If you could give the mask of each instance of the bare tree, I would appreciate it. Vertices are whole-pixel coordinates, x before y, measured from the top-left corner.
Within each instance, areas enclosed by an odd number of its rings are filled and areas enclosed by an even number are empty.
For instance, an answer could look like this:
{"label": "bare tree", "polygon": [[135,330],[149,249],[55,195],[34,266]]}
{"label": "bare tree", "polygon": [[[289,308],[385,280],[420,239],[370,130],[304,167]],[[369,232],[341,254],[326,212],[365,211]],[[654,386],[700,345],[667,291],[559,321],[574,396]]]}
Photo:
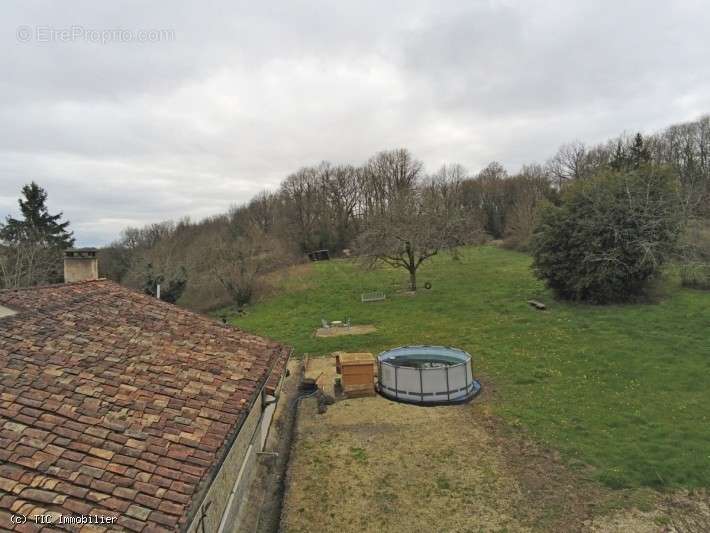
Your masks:
{"label": "bare tree", "polygon": [[[163,287],[161,293],[166,301],[177,301],[189,285],[188,281],[190,273],[194,272],[194,264],[187,262],[190,256],[188,252],[192,247],[193,242],[197,235],[196,227],[187,218],[177,222],[164,222],[150,225],[138,230],[130,229],[124,232],[124,239],[129,239],[131,254],[121,254],[119,249],[115,244],[110,258],[115,262],[101,265],[102,270],[108,274],[121,276],[121,282],[155,296],[157,292],[157,283]],[[102,254],[102,259],[107,257]]]}
{"label": "bare tree", "polygon": [[331,244],[339,250],[347,247],[354,236],[356,229],[356,211],[360,197],[360,186],[359,179],[361,175],[355,167],[351,165],[330,166],[328,163],[321,165],[321,182],[325,199],[325,208],[327,212],[327,226],[326,231],[331,234]]}
{"label": "bare tree", "polygon": [[245,206],[234,208],[229,212],[232,218],[239,217],[238,212],[244,212],[246,219],[245,223],[255,225],[265,233],[269,233],[275,230],[278,224],[281,206],[278,195],[267,191],[259,193]]}
{"label": "bare tree", "polygon": [[707,216],[710,212],[710,158],[710,116],[706,116],[698,121],[671,126],[662,134],[666,147],[666,160],[661,162],[669,164],[675,169],[681,180],[680,200],[684,215],[687,219],[698,215]]}
{"label": "bare tree", "polygon": [[498,162],[494,161],[489,164],[474,178],[465,180],[462,185],[462,201],[470,209],[475,211],[482,210],[485,215],[484,228],[489,235],[496,239],[502,238],[505,225],[505,218],[509,201],[506,191],[508,174],[505,168]]}
{"label": "bare tree", "polygon": [[406,148],[380,152],[370,159],[365,167],[362,190],[365,198],[365,211],[370,212],[377,212],[381,213],[387,209],[389,204],[402,193],[412,189],[423,174],[423,163],[415,158]]}
{"label": "bare tree", "polygon": [[528,250],[534,229],[539,219],[540,207],[546,199],[551,199],[554,192],[551,188],[547,174],[545,169],[539,165],[524,165],[519,175],[513,177],[508,180],[508,194],[511,198],[510,206],[505,218],[505,229],[504,234],[506,246],[523,251]]}
{"label": "bare tree", "polygon": [[203,257],[208,275],[216,279],[228,293],[232,302],[240,308],[249,303],[254,295],[260,277],[269,272],[288,264],[288,255],[284,248],[278,240],[264,232],[255,225],[248,228],[240,228],[237,233],[227,228],[216,234],[205,245]]}
{"label": "bare tree", "polygon": [[417,287],[416,277],[418,269],[423,262],[442,251],[473,241],[481,236],[480,225],[466,215],[460,204],[460,192],[455,190],[460,184],[437,179],[415,189],[401,193],[395,198],[391,199],[387,210],[378,214],[374,214],[367,219],[364,230],[358,238],[357,247],[363,259],[370,265],[380,261],[396,268],[404,268],[409,274],[409,286],[412,291],[416,291]]}
{"label": "bare tree", "polygon": [[470,176],[466,168],[460,164],[456,163],[454,164],[446,164],[439,168],[439,170],[432,175],[432,178],[436,180],[442,180],[448,182],[455,182],[460,184]]}
{"label": "bare tree", "polygon": [[287,222],[285,229],[291,239],[298,243],[303,253],[319,246],[317,232],[319,225],[320,211],[324,205],[317,170],[312,167],[305,167],[286,178],[282,184],[281,191],[283,197],[284,217]]}
{"label": "bare tree", "polygon": [[560,146],[556,155],[551,158],[547,164],[548,169],[555,185],[560,189],[565,182],[586,177],[587,173],[585,164],[587,151],[585,145],[578,141]]}
{"label": "bare tree", "polygon": [[57,270],[58,257],[55,250],[37,245],[35,241],[28,239],[22,239],[10,245],[0,243],[0,288],[17,288],[29,286],[48,281],[53,272]]}

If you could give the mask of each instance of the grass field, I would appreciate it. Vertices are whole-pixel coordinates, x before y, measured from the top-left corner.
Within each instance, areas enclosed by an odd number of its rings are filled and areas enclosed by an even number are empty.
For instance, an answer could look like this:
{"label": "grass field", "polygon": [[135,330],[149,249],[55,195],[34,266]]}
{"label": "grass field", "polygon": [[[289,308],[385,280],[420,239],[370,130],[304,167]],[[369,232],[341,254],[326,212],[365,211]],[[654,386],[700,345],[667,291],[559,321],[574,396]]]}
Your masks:
{"label": "grass field", "polygon": [[[536,439],[561,451],[568,464],[592,465],[594,477],[612,487],[710,487],[710,293],[681,289],[672,279],[665,283],[657,303],[600,307],[558,303],[530,271],[530,257],[490,246],[465,249],[457,260],[447,256],[435,257],[420,268],[419,285],[429,280],[434,288],[411,296],[402,291],[407,273],[386,268],[366,272],[353,262],[333,261],[295,268],[288,277],[276,281],[280,288],[242,317],[232,317],[237,326],[294,345],[297,354],[325,354],[336,350],[377,352],[400,344],[449,344],[469,351],[474,356],[474,372],[481,376],[484,386],[494,389],[492,409],[513,427],[524,426]],[[377,332],[361,336],[314,338],[313,333],[323,317],[331,321],[350,316],[355,324],[375,324]],[[389,295],[385,302],[361,304],[359,294],[368,290],[383,290]],[[548,311],[536,311],[526,304],[531,297],[548,303]]]}
{"label": "grass field", "polygon": [[339,401],[319,415],[315,398],[300,403],[295,440],[289,462],[281,527],[284,532],[337,531],[344,533],[391,532],[487,532],[512,533],[585,531],[591,533],[627,531],[637,533],[659,533],[659,525],[668,523],[668,516],[656,509],[654,491],[637,489],[615,490],[586,479],[582,472],[569,469],[555,452],[539,448],[524,437],[515,438],[502,429],[500,419],[489,415],[489,403],[482,401],[461,405],[424,408],[390,401],[378,396]]}

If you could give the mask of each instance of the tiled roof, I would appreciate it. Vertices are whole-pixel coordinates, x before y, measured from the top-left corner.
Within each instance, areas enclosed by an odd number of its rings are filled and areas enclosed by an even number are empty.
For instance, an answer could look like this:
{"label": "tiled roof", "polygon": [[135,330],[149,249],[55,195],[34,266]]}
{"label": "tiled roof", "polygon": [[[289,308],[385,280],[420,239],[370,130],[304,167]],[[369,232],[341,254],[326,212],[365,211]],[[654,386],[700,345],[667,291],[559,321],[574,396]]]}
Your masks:
{"label": "tiled roof", "polygon": [[118,529],[133,531],[175,531],[186,527],[245,416],[273,367],[282,373],[289,351],[282,346],[101,279],[96,281],[0,292],[0,305],[16,310],[17,314],[0,318],[0,529],[12,527],[8,516],[13,513],[28,515],[48,513],[117,516]]}

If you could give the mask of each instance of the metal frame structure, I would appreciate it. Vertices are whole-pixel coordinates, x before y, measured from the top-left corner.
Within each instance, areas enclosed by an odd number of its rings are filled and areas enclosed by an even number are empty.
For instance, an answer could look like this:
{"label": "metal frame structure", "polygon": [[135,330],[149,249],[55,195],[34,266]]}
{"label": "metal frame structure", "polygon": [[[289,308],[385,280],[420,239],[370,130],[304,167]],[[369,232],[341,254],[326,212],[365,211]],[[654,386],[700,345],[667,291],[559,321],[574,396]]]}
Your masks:
{"label": "metal frame structure", "polygon": [[[467,402],[477,395],[481,389],[480,381],[474,379],[472,373],[472,357],[466,352],[455,348],[443,346],[404,346],[385,351],[378,355],[378,390],[383,396],[398,401],[426,405],[436,405]],[[398,358],[404,359],[415,354],[417,360],[426,361],[429,354],[431,362],[443,362],[443,359],[459,359],[460,363],[453,363],[431,368],[415,367],[395,363]]]}

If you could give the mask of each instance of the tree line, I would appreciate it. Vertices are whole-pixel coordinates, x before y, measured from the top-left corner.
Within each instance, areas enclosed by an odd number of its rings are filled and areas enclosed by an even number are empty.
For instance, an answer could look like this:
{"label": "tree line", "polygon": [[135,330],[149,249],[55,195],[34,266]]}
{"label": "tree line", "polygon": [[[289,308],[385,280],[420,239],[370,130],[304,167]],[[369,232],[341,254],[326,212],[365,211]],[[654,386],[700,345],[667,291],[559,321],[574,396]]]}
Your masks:
{"label": "tree line", "polygon": [[490,239],[506,239],[511,245],[522,249],[528,245],[532,231],[530,224],[537,204],[544,200],[553,200],[557,193],[541,166],[525,167],[521,173],[512,176],[496,161],[477,174],[470,174],[462,165],[446,165],[432,173],[427,173],[422,162],[405,148],[378,152],[362,165],[323,163],[300,169],[285,178],[278,190],[262,192],[244,205],[232,207],[229,212],[194,223],[187,220],[154,224],[139,228],[126,228],[119,240],[100,252],[104,274],[123,283],[145,288],[157,271],[167,285],[187,278],[180,303],[197,308],[208,308],[231,303],[239,307],[249,302],[255,294],[264,289],[263,281],[268,274],[290,264],[305,260],[309,252],[326,248],[331,256],[357,256],[367,263],[382,261],[407,270],[409,290],[416,290],[416,271],[425,260],[442,250]]}
{"label": "tree line", "polygon": [[[671,187],[684,228],[684,249],[687,256],[702,257],[710,208],[710,117],[676,125],[648,136],[625,135],[591,147],[577,141],[563,146],[544,164],[529,164],[513,175],[495,161],[474,174],[460,164],[449,164],[431,172],[407,149],[384,150],[358,165],[325,162],[299,169],[285,178],[278,190],[261,192],[247,203],[231,208],[228,212],[196,222],[185,219],[125,229],[118,240],[100,251],[101,275],[152,293],[160,282],[162,298],[201,310],[231,303],[239,307],[249,302],[259,291],[265,290],[269,274],[305,259],[307,252],[326,248],[331,255],[355,255],[367,262],[384,261],[407,270],[411,289],[416,289],[416,269],[427,258],[457,245],[493,240],[516,250],[533,251],[535,243],[534,230],[542,224],[543,206],[560,206],[569,187],[607,172],[621,172],[637,163],[669,170],[678,187]],[[22,241],[2,231],[0,238],[4,270],[14,270],[7,256]],[[24,275],[22,285],[45,281],[48,276]],[[62,247],[42,245],[38,248],[55,250]],[[9,286],[8,277],[3,275],[3,286]]]}

